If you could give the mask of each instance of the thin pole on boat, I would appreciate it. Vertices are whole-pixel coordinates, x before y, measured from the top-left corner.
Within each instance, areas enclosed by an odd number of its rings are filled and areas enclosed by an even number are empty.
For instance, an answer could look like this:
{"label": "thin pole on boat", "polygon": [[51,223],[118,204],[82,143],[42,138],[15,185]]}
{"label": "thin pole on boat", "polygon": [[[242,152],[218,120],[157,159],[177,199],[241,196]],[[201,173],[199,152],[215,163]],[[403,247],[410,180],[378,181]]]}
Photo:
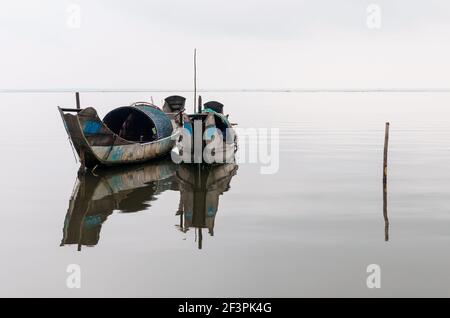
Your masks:
{"label": "thin pole on boat", "polygon": [[76,92],[76,108],[79,109],[80,109],[80,99],[79,92]]}
{"label": "thin pole on boat", "polygon": [[198,113],[201,113],[202,109],[202,99],[201,95],[199,95],[198,100]]}
{"label": "thin pole on boat", "polygon": [[387,168],[388,152],[389,132],[390,124],[391,123],[387,122],[385,128],[384,154],[383,165],[383,214],[385,225],[385,242],[389,241],[389,223],[387,207]]}
{"label": "thin pole on boat", "polygon": [[197,55],[197,51],[198,50],[194,49],[194,113],[196,112],[197,108],[196,104],[197,102],[197,63],[196,59]]}

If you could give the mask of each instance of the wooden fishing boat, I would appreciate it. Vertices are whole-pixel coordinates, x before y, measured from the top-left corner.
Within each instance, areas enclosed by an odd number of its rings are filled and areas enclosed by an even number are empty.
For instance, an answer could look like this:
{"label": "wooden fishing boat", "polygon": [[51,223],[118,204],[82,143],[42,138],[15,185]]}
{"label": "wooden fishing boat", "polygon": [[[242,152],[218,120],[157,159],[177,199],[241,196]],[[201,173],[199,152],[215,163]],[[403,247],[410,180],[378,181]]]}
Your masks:
{"label": "wooden fishing boat", "polygon": [[199,107],[196,114],[183,114],[183,126],[181,142],[177,144],[180,160],[185,163],[196,163],[217,164],[230,163],[235,161],[235,154],[238,148],[237,137],[234,127],[235,124],[230,123],[228,115],[224,115],[223,110],[224,105],[216,101],[207,102],[203,106],[199,97]]}
{"label": "wooden fishing boat", "polygon": [[[105,165],[109,166],[123,164],[144,162],[168,154],[176,143],[181,123],[181,117],[184,110],[184,100],[167,98],[166,102],[168,113],[152,104],[144,102],[139,102],[128,106],[116,108],[110,112],[101,120],[94,108],[90,107],[83,109],[58,108],[64,123],[65,128],[83,166],[90,168],[100,165]],[[173,107],[170,107],[171,102]]]}

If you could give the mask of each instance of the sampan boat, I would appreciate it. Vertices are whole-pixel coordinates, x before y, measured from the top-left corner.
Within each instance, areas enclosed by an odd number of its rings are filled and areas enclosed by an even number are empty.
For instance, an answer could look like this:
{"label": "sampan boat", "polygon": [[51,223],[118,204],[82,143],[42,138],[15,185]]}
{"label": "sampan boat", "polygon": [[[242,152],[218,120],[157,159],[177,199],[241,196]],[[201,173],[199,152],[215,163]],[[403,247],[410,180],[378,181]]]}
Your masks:
{"label": "sampan boat", "polygon": [[144,162],[168,154],[175,145],[179,132],[178,128],[181,122],[182,113],[184,109],[184,97],[173,96],[166,99],[165,110],[172,111],[169,113],[164,111],[152,104],[143,102],[136,103],[129,106],[116,108],[110,112],[101,120],[94,108],[90,107],[83,109],[58,108],[70,139],[79,157],[81,165],[88,168],[93,168],[98,165],[104,165],[109,166],[123,164]]}
{"label": "sampan boat", "polygon": [[230,122],[228,116],[223,113],[224,105],[216,101],[212,101],[202,104],[201,99],[199,97],[198,110],[195,114],[183,114],[183,128],[181,138],[181,142],[176,144],[180,154],[180,160],[186,163],[192,163],[221,164],[234,162],[235,158],[235,154],[238,148],[237,136],[233,126],[237,125]]}

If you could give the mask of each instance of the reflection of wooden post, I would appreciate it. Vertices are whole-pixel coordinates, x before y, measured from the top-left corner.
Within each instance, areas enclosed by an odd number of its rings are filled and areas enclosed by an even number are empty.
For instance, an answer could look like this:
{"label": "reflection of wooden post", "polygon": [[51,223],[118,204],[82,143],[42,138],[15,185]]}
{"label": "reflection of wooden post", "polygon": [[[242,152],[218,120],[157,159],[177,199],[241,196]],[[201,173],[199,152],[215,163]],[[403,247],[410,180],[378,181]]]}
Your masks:
{"label": "reflection of wooden post", "polygon": [[389,241],[389,223],[387,207],[387,189],[386,184],[384,184],[383,189],[383,213],[385,224],[385,240],[386,242]]}
{"label": "reflection of wooden post", "polygon": [[[80,184],[79,194],[81,198],[83,201],[87,200],[86,197],[86,178],[84,173],[78,176]],[[86,209],[81,220],[79,230],[78,238],[77,251],[81,252],[82,246],[83,227],[85,218],[88,211],[88,207],[86,205]]]}
{"label": "reflection of wooden post", "polygon": [[385,136],[384,149],[383,170],[383,213],[385,224],[385,241],[389,241],[389,223],[387,207],[387,167],[388,153],[389,131],[390,126],[389,122],[387,122],[385,128]]}

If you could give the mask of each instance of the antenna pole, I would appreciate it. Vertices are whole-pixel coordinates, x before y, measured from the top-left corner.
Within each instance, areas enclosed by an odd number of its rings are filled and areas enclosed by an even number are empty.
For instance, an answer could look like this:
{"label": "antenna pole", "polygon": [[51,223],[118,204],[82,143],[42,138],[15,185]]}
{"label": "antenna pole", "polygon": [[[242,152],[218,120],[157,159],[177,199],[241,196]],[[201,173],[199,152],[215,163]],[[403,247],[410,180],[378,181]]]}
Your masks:
{"label": "antenna pole", "polygon": [[196,112],[197,108],[197,66],[196,59],[197,51],[198,50],[194,49],[194,113]]}

